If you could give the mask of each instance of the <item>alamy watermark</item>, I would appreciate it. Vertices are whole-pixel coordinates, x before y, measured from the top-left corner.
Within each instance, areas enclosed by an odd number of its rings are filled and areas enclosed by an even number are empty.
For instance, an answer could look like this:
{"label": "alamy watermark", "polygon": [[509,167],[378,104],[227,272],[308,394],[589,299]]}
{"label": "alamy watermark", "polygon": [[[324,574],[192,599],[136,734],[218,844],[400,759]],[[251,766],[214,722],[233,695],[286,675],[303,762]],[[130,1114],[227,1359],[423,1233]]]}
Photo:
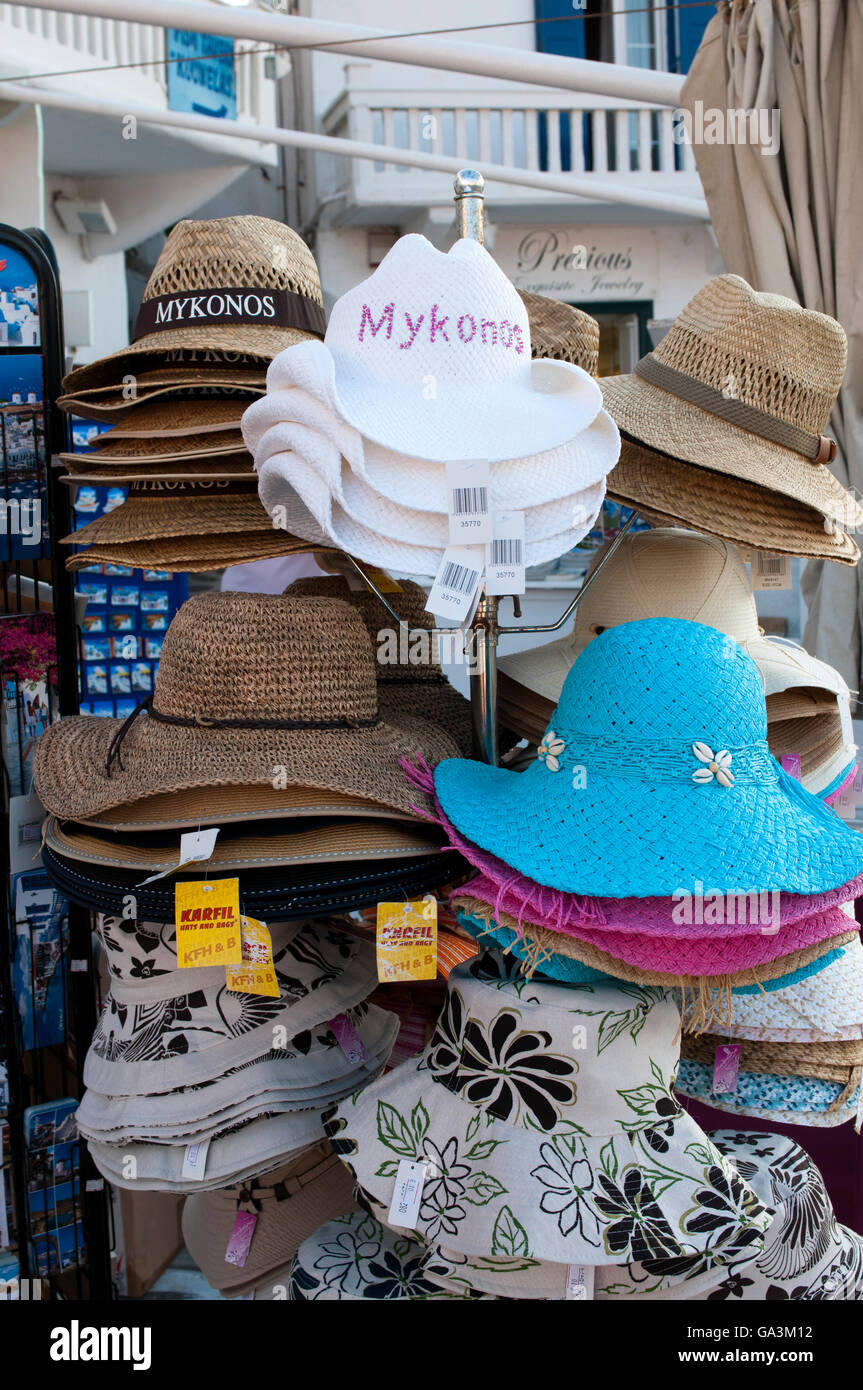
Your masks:
{"label": "alamy watermark", "polygon": [[781,896],[779,891],[724,892],[714,888],[705,891],[703,882],[696,880],[694,893],[687,889],[675,889],[671,895],[673,901],[672,920],[676,925],[722,926],[733,925],[746,925],[760,928],[763,935],[774,935],[781,926],[780,908]]}
{"label": "alamy watermark", "polygon": [[694,145],[748,145],[760,147],[761,156],[775,156],[780,150],[780,112],[778,108],[723,108],[706,107],[703,101],[695,100],[692,110],[678,107],[673,113],[672,137],[675,143]]}

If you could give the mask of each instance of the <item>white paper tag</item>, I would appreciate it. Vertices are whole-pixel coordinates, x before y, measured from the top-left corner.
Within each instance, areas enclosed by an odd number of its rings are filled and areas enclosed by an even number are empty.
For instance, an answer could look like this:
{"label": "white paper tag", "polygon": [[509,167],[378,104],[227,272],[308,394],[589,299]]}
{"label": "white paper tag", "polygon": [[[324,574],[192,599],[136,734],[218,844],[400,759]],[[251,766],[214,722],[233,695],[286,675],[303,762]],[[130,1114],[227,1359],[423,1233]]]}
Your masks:
{"label": "white paper tag", "polygon": [[85,1192],[98,1192],[104,1190],[104,1180],[100,1178],[101,1179],[88,1179],[85,1183]]}
{"label": "white paper tag", "polygon": [[181,834],[180,841],[179,859],[178,863],[143,880],[139,886],[144,886],[175,873],[189,864],[208,860],[211,858],[220,829],[217,827]]}
{"label": "white paper tag", "polygon": [[791,560],[789,556],[757,551],[752,556],[752,590],[786,590],[792,588],[791,569]]}
{"label": "white paper tag", "polygon": [[567,1270],[567,1277],[565,1299],[587,1301],[593,1299],[594,1279],[594,1266],[570,1265]]}
{"label": "white paper tag", "polygon": [[487,460],[449,462],[446,466],[447,506],[449,517],[449,538],[452,545],[486,544],[492,540],[492,521],[490,505],[490,469]]}
{"label": "white paper tag", "polygon": [[525,521],[523,511],[495,512],[493,516],[493,539],[486,547],[486,594],[499,596],[525,593],[525,572],[524,553]]}
{"label": "white paper tag", "polygon": [[451,546],[445,552],[424,608],[438,617],[454,619],[460,623],[471,612],[483,578],[485,553],[482,546]]}
{"label": "white paper tag", "polygon": [[202,1181],[205,1175],[207,1157],[210,1141],[209,1139],[200,1142],[187,1145],[184,1152],[181,1176],[183,1180]]}
{"label": "white paper tag", "polygon": [[70,959],[70,969],[72,973],[87,973],[88,969],[88,963],[86,959]]}
{"label": "white paper tag", "polygon": [[389,1225],[407,1229],[414,1229],[418,1226],[419,1210],[427,1168],[427,1163],[402,1159],[399,1164],[394,1191],[387,1220]]}

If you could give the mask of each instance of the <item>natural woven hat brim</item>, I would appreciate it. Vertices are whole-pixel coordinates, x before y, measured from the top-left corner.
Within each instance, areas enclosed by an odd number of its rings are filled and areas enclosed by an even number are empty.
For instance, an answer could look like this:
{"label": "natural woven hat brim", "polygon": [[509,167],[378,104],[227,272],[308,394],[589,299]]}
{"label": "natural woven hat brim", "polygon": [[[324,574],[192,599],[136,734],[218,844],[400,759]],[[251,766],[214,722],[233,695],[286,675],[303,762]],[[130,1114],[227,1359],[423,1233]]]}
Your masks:
{"label": "natural woven hat brim", "polygon": [[200,382],[158,386],[141,389],[134,400],[125,399],[119,392],[107,395],[98,394],[90,398],[82,393],[77,396],[69,395],[58,399],[57,405],[67,413],[112,425],[120,421],[132,421],[135,410],[141,404],[158,401],[168,404],[177,399],[196,399],[209,400],[232,399],[240,414],[253,401],[264,395],[265,386],[216,381],[211,384]]}
{"label": "natural woven hat brim", "polygon": [[[799,1075],[836,1082],[846,1086],[853,1080],[858,1085],[863,1064],[863,1042],[857,1040],[825,1042],[814,1044],[787,1042],[759,1042],[740,1040],[739,1067],[743,1071],[768,1075]],[[717,1047],[726,1045],[726,1039],[711,1033],[704,1033],[696,1036],[686,1035],[682,1042],[682,1057],[713,1066]]]}
{"label": "natural woven hat brim", "polygon": [[808,1031],[825,1038],[838,1037],[845,1033],[852,1037],[863,1038],[863,945],[858,934],[824,970],[807,975],[768,993],[758,990],[734,995],[732,1015],[721,1031],[733,1036],[755,1036],[764,1030],[766,1037],[773,1033]]}
{"label": "natural woven hat brim", "polygon": [[[780,720],[769,727],[771,750],[777,758],[791,754],[799,754],[804,777],[843,752],[845,747],[841,719],[836,709],[832,713],[810,717]],[[853,747],[849,756],[854,757]]]}
{"label": "natural woven hat brim", "polygon": [[620,428],[646,446],[681,460],[791,498],[823,515],[839,518],[851,529],[863,524],[863,511],[826,465],[813,464],[801,455],[728,422],[656,386],[634,374],[601,379],[600,384],[605,406]]}
{"label": "natural woven hat brim", "polygon": [[[504,946],[529,964],[531,972],[549,973],[545,966],[556,956],[575,961],[633,983],[669,986],[679,983],[707,988],[743,985],[780,977],[854,938],[847,926],[848,919],[837,908],[784,929],[775,937],[752,934],[745,938],[704,937],[696,940],[605,933],[586,929],[576,938],[513,917],[470,893],[471,884],[452,895],[451,906],[478,924],[485,924],[492,934],[501,927],[508,934]],[[461,924],[474,935],[470,920]]]}
{"label": "natural woven hat brim", "polygon": [[[223,1187],[281,1166],[290,1157],[321,1140],[321,1110],[260,1118],[240,1127],[234,1132],[214,1140],[208,1149],[204,1179],[183,1179],[182,1174],[186,1145],[170,1146],[147,1144],[115,1145],[89,1140],[88,1149],[99,1172],[115,1186],[130,1190],[197,1192]],[[131,1166],[127,1161],[128,1157],[135,1160]]]}
{"label": "natural woven hat brim", "polygon": [[766,696],[766,704],[768,723],[780,721],[802,719],[819,715],[837,713],[837,700],[835,695],[817,688],[793,687]]}
{"label": "natural woven hat brim", "polygon": [[36,787],[43,805],[57,816],[76,820],[162,792],[222,785],[271,785],[277,775],[282,781],[365,798],[408,813],[421,800],[402,775],[398,759],[422,756],[432,763],[453,754],[456,746],[439,727],[408,716],[367,729],[299,730],[172,727],[142,718],[131,725],[122,748],[123,767],[106,774],[106,760],[111,743],[123,720],[84,716],[61,720],[40,739]]}
{"label": "natural woven hat brim", "polygon": [[764,1119],[774,1123],[817,1128],[833,1128],[855,1120],[860,1087],[836,1105],[841,1093],[839,1084],[801,1076],[768,1076],[758,1073],[738,1072],[738,1090],[734,1093],[713,1093],[713,1068],[682,1059],[675,1088],[677,1095],[698,1101],[724,1113]]}
{"label": "natural woven hat brim", "polygon": [[98,517],[84,527],[62,538],[63,545],[122,544],[175,537],[222,536],[235,532],[247,533],[259,530],[269,535],[274,528],[257,495],[231,495],[216,493],[199,495],[158,495],[132,496],[125,503]]}
{"label": "natural woven hat brim", "polygon": [[[108,441],[88,456],[99,464],[122,465],[180,462],[188,458],[199,458],[224,455],[232,455],[242,450],[243,442],[240,430],[223,430],[212,433],[189,434],[182,445],[174,438],[144,438],[132,440],[125,439],[113,442],[109,435],[101,436]],[[63,463],[81,462],[81,455],[62,453],[58,456]]]}
{"label": "natural woven hat brim", "polygon": [[219,456],[209,460],[190,459],[172,463],[155,462],[138,466],[113,465],[103,466],[100,460],[91,455],[74,455],[74,461],[66,460],[70,472],[61,479],[70,485],[91,484],[107,486],[156,480],[171,482],[191,480],[196,481],[227,478],[254,479],[254,462],[248,453],[239,451],[229,455]]}
{"label": "natural woven hat brim", "polygon": [[249,373],[265,379],[271,356],[229,349],[222,361],[220,353],[196,350],[163,352],[160,356],[151,349],[142,351],[138,358],[134,344],[117,355],[74,367],[63,379],[62,386],[67,396],[79,397],[85,392],[115,392],[122,389],[124,376],[131,375],[139,381],[153,378],[160,373],[170,373],[169,383],[186,380],[189,372],[193,380],[200,374],[203,379],[210,375]]}
{"label": "natural woven hat brim", "polygon": [[528,311],[532,357],[540,359],[548,358],[567,361],[579,366],[591,376],[596,376],[599,356],[600,330],[598,321],[585,312],[563,302],[530,292],[519,291],[519,295]]}
{"label": "natural woven hat brim", "polygon": [[861,554],[851,535],[827,533],[822,512],[766,488],[742,481],[705,466],[695,466],[645,448],[622,436],[620,458],[607,480],[608,497],[635,508],[648,519],[656,517],[661,525],[682,524],[755,549],[856,564]]}
{"label": "natural woven hat brim", "polygon": [[[329,863],[409,857],[440,852],[440,834],[418,822],[406,825],[396,822],[354,821],[346,817],[333,822],[315,822],[312,828],[275,833],[276,827],[257,835],[232,837],[229,832],[220,835],[212,854],[202,863],[213,869],[248,868],[298,864]],[[63,826],[52,816],[45,826],[45,842],[59,854],[91,863],[164,872],[179,863],[179,844],[169,848],[143,845],[132,837],[120,837],[117,832],[100,836],[87,831],[84,827]]]}
{"label": "natural woven hat brim", "polygon": [[310,543],[270,527],[267,531],[239,532],[226,535],[180,537],[122,544],[98,544],[67,558],[65,564],[66,569],[74,572],[97,562],[173,572],[194,572],[218,570],[253,560],[307,552],[319,548],[318,542]]}
{"label": "natural woven hat brim", "polygon": [[[261,1184],[252,1184],[254,1204],[238,1188],[190,1195],[183,1206],[182,1227],[186,1248],[213,1288],[224,1290],[248,1287],[288,1264],[299,1245],[316,1231],[320,1225],[353,1208],[352,1183],[348,1170],[324,1143],[301,1158],[271,1174]],[[239,1209],[252,1210],[257,1216],[251,1246],[244,1264],[238,1267],[224,1259]],[[277,1201],[273,1189],[278,1183],[284,1186],[284,1197]]]}
{"label": "natural woven hat brim", "polygon": [[521,737],[536,745],[540,743],[549,724],[555,707],[554,703],[515,680],[499,667],[498,672],[498,724],[512,729]]}
{"label": "natural woven hat brim", "polygon": [[238,821],[343,816],[353,819],[359,817],[402,821],[415,819],[414,814],[386,807],[374,801],[318,788],[290,785],[278,790],[270,786],[231,785],[189,789],[152,795],[87,817],[82,824],[119,831],[140,831],[228,824]]}
{"label": "natural woven hat brim", "polygon": [[149,401],[140,403],[130,419],[95,437],[90,446],[101,452],[110,442],[122,439],[168,439],[203,435],[239,429],[243,411],[243,404],[232,399],[210,398],[201,399],[178,397],[168,401]]}

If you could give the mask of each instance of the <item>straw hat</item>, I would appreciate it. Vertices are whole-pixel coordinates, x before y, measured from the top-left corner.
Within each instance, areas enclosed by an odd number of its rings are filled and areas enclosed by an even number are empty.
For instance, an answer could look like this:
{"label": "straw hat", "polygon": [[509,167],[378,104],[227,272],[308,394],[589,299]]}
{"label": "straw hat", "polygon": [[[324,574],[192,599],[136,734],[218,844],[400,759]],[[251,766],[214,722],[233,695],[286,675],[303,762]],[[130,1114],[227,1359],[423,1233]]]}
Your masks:
{"label": "straw hat", "polygon": [[257,367],[177,365],[172,367],[145,368],[135,373],[126,373],[120,382],[80,388],[75,393],[58,397],[57,404],[64,412],[112,423],[133,415],[138,408],[149,402],[182,399],[250,399],[263,394],[266,382],[265,363]]}
{"label": "straw hat", "polygon": [[[352,1184],[347,1170],[325,1141],[270,1174],[227,1188],[190,1194],[183,1207],[182,1227],[185,1246],[212,1286],[228,1296],[238,1296],[288,1265],[297,1249],[322,1224],[352,1208]],[[242,1212],[255,1216],[255,1222],[249,1252],[240,1266],[225,1259],[237,1217]]]}
{"label": "straw hat", "polygon": [[100,454],[114,441],[121,439],[168,439],[222,432],[231,429],[239,429],[244,405],[230,398],[192,399],[180,397],[170,401],[153,400],[142,403],[131,418],[94,437],[90,446]]}
{"label": "straw hat", "polygon": [[638,510],[643,519],[662,525],[682,525],[758,550],[812,558],[823,558],[856,565],[861,555],[851,535],[826,524],[823,513],[779,493],[703,468],[697,468],[646,448],[621,434],[620,458],[608,478],[608,497]]}
{"label": "straw hat", "polygon": [[[175,438],[112,439],[113,431],[103,437],[106,441],[96,452],[88,457],[100,467],[165,464],[191,459],[234,454],[243,450],[243,441],[238,426],[233,429],[222,429],[212,433],[204,432],[186,435],[181,442]],[[81,455],[62,453],[58,456],[63,463],[81,462]],[[208,403],[199,401],[200,406],[206,411]]]}
{"label": "straw hat", "polygon": [[307,552],[319,547],[270,526],[260,530],[202,536],[195,535],[120,544],[99,543],[66,559],[65,568],[73,572],[97,563],[117,564],[140,568],[150,568],[175,573],[220,570],[241,562]]}
{"label": "straw hat", "polygon": [[321,287],[315,260],[303,240],[285,224],[253,214],[202,221],[181,220],[170,232],[145,290],[130,345],[66,376],[64,388],[68,394],[98,378],[96,369],[111,364],[120,375],[125,357],[166,353],[170,349],[200,349],[246,353],[269,359],[293,343],[323,335],[325,325]]}
{"label": "straw hat", "polygon": [[[638,361],[633,374],[602,380],[603,400],[621,430],[642,444],[681,460],[789,497],[852,530],[863,524],[863,511],[826,466],[836,453],[835,442],[824,437],[845,370],[847,351],[845,332],[832,317],[803,308],[781,295],[755,292],[739,275],[722,275],[708,282],[683,309],[656,349]],[[661,511],[655,498],[644,499]]]}
{"label": "straw hat", "polygon": [[[842,1104],[859,1087],[863,1070],[863,1039],[821,1041],[817,1043],[794,1041],[790,1042],[739,1040],[734,1044],[739,1048],[739,1068],[746,1073],[779,1076],[800,1076],[838,1083],[843,1089],[835,1104]],[[728,1039],[710,1032],[697,1035],[686,1035],[682,1044],[682,1057],[713,1067],[718,1047],[728,1046]]]}
{"label": "straw hat", "polygon": [[853,1120],[858,1134],[863,1120],[863,1095],[859,1084],[848,1085],[847,1080],[831,1081],[796,1074],[784,1075],[739,1071],[734,1092],[714,1091],[714,1066],[683,1058],[681,1062],[676,1083],[677,1094],[700,1102],[724,1113],[767,1120],[773,1123],[832,1129]]}
{"label": "straw hat", "polygon": [[[373,642],[377,660],[378,693],[382,709],[415,714],[443,726],[465,756],[472,756],[474,751],[471,703],[451,686],[440,666],[438,638],[433,635],[434,619],[425,609],[427,592],[411,580],[399,580],[400,592],[391,596],[392,605],[410,632],[403,632],[379,599],[367,588],[351,589],[343,576],[298,579],[285,592],[288,597],[309,597],[318,596],[343,599],[357,609]],[[422,648],[413,634],[421,628],[430,634]]]}
{"label": "straw hat", "polygon": [[[751,656],[714,629],[677,619],[661,618],[623,624],[596,636],[573,666],[535,760],[523,774],[461,760],[441,762],[433,774],[438,802],[460,833],[531,879],[563,892],[615,897],[702,893],[707,883],[723,892],[788,891],[811,895],[834,888],[863,872],[863,846],[859,837],[779,766],[768,751],[763,681]],[[609,843],[605,826],[616,824],[614,840]]]}
{"label": "straw hat", "polygon": [[137,465],[103,465],[96,455],[75,455],[67,458],[68,474],[62,476],[61,481],[71,486],[90,484],[106,486],[148,482],[162,482],[167,483],[224,481],[236,478],[254,481],[254,465],[250,455],[245,450],[207,459],[186,459],[181,462],[165,463],[158,459]]}
{"label": "straw hat", "polygon": [[[670,1090],[677,1061],[678,1010],[668,992],[610,985],[571,988],[535,979],[527,986],[501,976],[499,956],[493,952],[489,970],[484,957],[453,970],[435,1036],[420,1057],[395,1069],[325,1118],[325,1129],[360,1184],[377,1202],[389,1203],[400,1158],[428,1163],[416,1228],[421,1239],[469,1254],[522,1253],[561,1264],[621,1264],[648,1258],[672,1258],[720,1248],[732,1234],[705,1228],[704,1209],[715,1203],[716,1178],[733,1179],[733,1171],[674,1100]],[[740,1184],[737,1219],[759,1231],[769,1225],[769,1213]],[[661,1137],[663,1182],[656,1181],[655,1160]]]}
{"label": "straw hat", "polygon": [[863,1039],[863,943],[855,936],[823,969],[786,983],[783,988],[764,993],[758,989],[738,991],[733,995],[731,1016],[721,1025],[715,1025],[715,1030],[727,1039],[749,1039],[754,1041],[797,1042],[813,1042]]}
{"label": "straw hat", "polygon": [[422,748],[433,762],[456,751],[445,732],[406,715],[398,721],[383,718],[378,711],[374,656],[368,635],[356,610],[334,599],[300,599],[227,592],[200,594],[183,604],[166,633],[153,697],[143,719],[68,718],[55,725],[39,741],[33,770],[37,790],[46,809],[63,818],[77,819],[161,792],[213,785],[294,783],[338,791],[410,810],[417,797],[404,780],[398,760]]}
{"label": "straw hat", "polygon": [[533,358],[563,361],[576,365],[595,378],[598,368],[600,333],[599,324],[592,316],[571,305],[534,293],[519,291],[519,295],[528,312],[532,354]]}
{"label": "straw hat", "polygon": [[415,820],[415,813],[385,806],[378,802],[329,790],[293,785],[283,787],[239,785],[213,786],[152,795],[87,817],[81,824],[113,831],[131,831],[137,834],[143,831],[228,824],[246,821],[269,821],[290,818],[340,817],[405,821]]}
{"label": "straw hat", "polygon": [[221,537],[235,532],[246,533],[260,531],[268,535],[273,531],[272,523],[259,501],[254,480],[204,480],[200,483],[178,483],[169,489],[162,483],[150,481],[131,484],[127,501],[62,539],[60,544],[71,545],[107,544],[114,545],[180,537]]}

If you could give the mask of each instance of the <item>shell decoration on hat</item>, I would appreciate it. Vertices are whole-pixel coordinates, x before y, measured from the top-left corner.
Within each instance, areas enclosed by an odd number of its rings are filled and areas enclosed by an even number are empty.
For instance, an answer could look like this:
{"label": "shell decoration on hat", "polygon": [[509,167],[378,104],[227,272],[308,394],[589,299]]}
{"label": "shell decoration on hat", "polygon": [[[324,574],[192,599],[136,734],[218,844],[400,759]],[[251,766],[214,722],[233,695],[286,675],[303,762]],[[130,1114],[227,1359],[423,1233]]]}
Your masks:
{"label": "shell decoration on hat", "polygon": [[560,758],[566,747],[565,741],[556,735],[553,730],[549,729],[538,748],[537,753],[538,760],[543,761],[549,770],[555,772],[560,769]]}
{"label": "shell decoration on hat", "polygon": [[693,752],[700,762],[706,765],[695,770],[692,775],[692,781],[703,785],[715,779],[722,786],[729,787],[734,784],[734,777],[730,770],[732,759],[732,754],[725,750],[716,753],[706,744],[699,741],[692,745]]}

